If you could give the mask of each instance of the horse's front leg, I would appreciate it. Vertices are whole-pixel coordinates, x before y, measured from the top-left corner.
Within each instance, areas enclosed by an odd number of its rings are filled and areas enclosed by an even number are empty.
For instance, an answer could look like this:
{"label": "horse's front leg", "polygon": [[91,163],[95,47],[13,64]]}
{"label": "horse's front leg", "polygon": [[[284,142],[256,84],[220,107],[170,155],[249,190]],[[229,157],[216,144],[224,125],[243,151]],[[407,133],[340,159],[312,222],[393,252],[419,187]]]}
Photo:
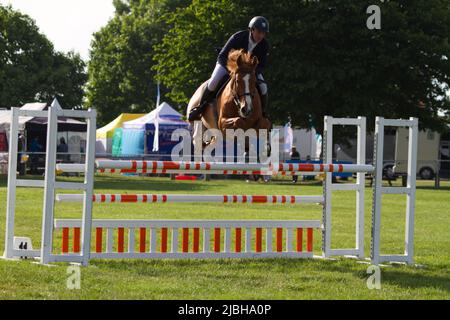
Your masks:
{"label": "horse's front leg", "polygon": [[243,129],[244,131],[249,129],[254,128],[255,122],[251,119],[246,119],[239,117],[235,117],[231,118],[221,118],[219,121],[220,128],[222,131],[228,129]]}
{"label": "horse's front leg", "polygon": [[233,118],[221,118],[220,121],[220,127],[222,130],[231,129],[236,129],[241,128],[242,122],[243,122],[241,118],[237,117]]}

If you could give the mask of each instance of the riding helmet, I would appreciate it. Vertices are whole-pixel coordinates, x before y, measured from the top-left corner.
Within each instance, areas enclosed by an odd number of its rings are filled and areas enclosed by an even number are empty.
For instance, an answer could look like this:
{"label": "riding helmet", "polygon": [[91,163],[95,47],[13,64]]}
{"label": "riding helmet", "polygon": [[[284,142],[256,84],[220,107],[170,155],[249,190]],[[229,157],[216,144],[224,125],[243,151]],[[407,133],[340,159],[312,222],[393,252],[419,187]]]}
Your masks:
{"label": "riding helmet", "polygon": [[269,23],[267,19],[265,17],[261,16],[256,16],[250,21],[249,25],[249,29],[251,29],[255,28],[263,32],[269,33]]}

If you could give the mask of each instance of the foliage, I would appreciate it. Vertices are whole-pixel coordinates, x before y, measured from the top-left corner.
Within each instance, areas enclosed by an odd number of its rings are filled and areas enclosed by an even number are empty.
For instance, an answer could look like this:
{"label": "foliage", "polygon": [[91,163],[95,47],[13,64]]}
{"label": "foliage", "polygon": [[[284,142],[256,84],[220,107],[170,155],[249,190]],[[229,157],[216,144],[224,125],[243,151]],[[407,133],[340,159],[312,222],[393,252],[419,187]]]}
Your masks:
{"label": "foliage", "polygon": [[[207,1],[193,0],[191,5],[169,14],[164,18],[171,28],[156,48],[155,67],[161,80],[170,90],[169,96],[176,101],[186,104],[198,85],[209,77],[214,65],[216,56],[215,48],[222,46],[231,34],[245,28],[252,15],[264,15],[271,21],[271,32],[269,37],[272,47],[265,77],[269,84],[270,96],[270,116],[277,124],[285,123],[290,115],[294,125],[308,126],[315,123],[320,128],[324,115],[352,117],[363,115],[367,116],[370,124],[376,115],[395,118],[419,117],[423,126],[441,130],[446,119],[438,117],[438,109],[448,111],[450,107],[450,98],[443,98],[449,87],[450,66],[448,62],[450,55],[450,13],[448,0],[412,1],[348,1],[342,0],[304,1],[294,0],[278,1],[274,0],[260,1],[229,0]],[[382,30],[369,30],[366,25],[368,6],[375,3],[381,7]]]}
{"label": "foliage", "polygon": [[84,85],[87,79],[84,69],[85,64],[79,55],[72,52],[67,53],[55,52],[52,43],[41,33],[32,19],[26,15],[14,10],[9,6],[0,6],[0,107],[19,107],[28,102],[39,101],[49,103],[56,97],[64,107],[75,107],[81,105],[84,93]]}
{"label": "foliage", "polygon": [[71,52],[67,53],[55,52],[52,44],[44,35],[40,33],[34,21],[29,17],[13,10],[10,6],[6,7],[0,5],[0,107],[18,107],[29,102],[38,101],[50,103],[56,96],[64,107],[75,107],[81,105],[84,93],[84,85],[87,79],[84,69],[85,64],[78,54]]}
{"label": "foliage", "polygon": [[139,113],[149,111],[155,107],[156,89],[155,73],[152,69],[154,52],[152,48],[156,43],[160,42],[166,29],[165,24],[161,18],[164,13],[185,2],[181,0],[160,1],[156,0],[133,0],[127,1],[115,0],[114,4],[116,8],[115,16],[109,21],[107,25],[94,35],[94,39],[92,43],[91,57],[88,68],[89,78],[86,95],[88,107],[94,107],[98,110],[100,123],[106,123],[113,119],[122,112],[132,112]]}

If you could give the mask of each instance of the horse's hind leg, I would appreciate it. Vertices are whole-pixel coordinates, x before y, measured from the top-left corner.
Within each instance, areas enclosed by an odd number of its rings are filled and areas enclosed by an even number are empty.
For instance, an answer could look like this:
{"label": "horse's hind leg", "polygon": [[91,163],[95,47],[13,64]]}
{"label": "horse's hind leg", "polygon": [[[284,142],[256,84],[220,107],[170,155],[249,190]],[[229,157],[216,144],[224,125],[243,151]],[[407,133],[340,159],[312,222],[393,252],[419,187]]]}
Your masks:
{"label": "horse's hind leg", "polygon": [[213,107],[212,105],[208,105],[203,114],[202,119],[203,125],[208,129],[217,129],[217,123]]}
{"label": "horse's hind leg", "polygon": [[195,150],[199,149],[200,151],[203,147],[203,133],[205,130],[202,121],[192,121],[194,122],[190,122],[191,126],[191,132],[192,140]]}
{"label": "horse's hind leg", "polygon": [[[203,125],[207,130],[211,129],[216,131],[217,133],[218,128],[217,123],[216,116],[213,105],[209,105],[204,112],[202,118]],[[208,141],[205,142],[209,144],[213,143],[218,140],[215,136],[215,133],[210,132],[210,137],[212,138]]]}

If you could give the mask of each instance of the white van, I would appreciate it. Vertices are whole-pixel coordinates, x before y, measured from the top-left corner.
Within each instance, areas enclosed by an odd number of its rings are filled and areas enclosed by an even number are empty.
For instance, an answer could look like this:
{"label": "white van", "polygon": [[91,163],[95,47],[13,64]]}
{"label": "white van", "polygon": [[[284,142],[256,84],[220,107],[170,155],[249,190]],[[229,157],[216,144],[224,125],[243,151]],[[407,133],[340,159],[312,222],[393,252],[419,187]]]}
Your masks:
{"label": "white van", "polygon": [[[438,171],[437,165],[438,166],[440,147],[440,143],[441,135],[435,131],[430,130],[420,131],[418,137],[418,151],[417,174],[421,179],[433,179]],[[405,175],[407,171],[408,147],[409,130],[405,128],[398,128],[396,135],[396,142],[395,161],[394,172],[398,175]]]}

